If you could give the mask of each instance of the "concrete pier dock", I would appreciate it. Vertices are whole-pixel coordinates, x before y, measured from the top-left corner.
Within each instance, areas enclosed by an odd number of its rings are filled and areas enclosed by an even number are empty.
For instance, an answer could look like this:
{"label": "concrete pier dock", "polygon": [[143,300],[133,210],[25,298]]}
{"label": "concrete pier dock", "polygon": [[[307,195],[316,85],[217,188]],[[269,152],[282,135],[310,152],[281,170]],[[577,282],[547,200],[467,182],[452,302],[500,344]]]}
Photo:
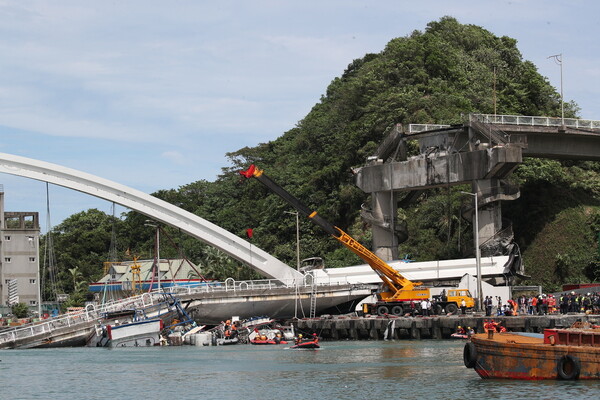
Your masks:
{"label": "concrete pier dock", "polygon": [[571,314],[565,315],[551,315],[537,316],[533,315],[488,317],[474,314],[470,315],[436,316],[432,317],[391,317],[326,316],[317,318],[307,318],[290,321],[298,332],[317,333],[323,340],[393,340],[448,339],[452,333],[456,332],[458,326],[474,328],[478,333],[484,332],[483,326],[485,321],[492,319],[513,332],[519,332],[542,333],[545,328],[568,328],[578,321],[598,324],[600,320],[600,315]]}

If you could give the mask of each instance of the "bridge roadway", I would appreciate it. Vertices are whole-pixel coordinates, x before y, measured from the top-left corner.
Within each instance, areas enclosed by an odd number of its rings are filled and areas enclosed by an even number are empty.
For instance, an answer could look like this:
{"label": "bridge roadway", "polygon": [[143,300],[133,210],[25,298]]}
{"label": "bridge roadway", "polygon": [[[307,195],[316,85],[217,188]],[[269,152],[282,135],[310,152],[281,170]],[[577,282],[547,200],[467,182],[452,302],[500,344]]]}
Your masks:
{"label": "bridge roadway", "polygon": [[146,293],[141,295],[131,297],[114,302],[110,302],[99,308],[89,304],[83,311],[69,313],[52,318],[19,326],[3,329],[0,333],[0,349],[81,346],[85,345],[87,340],[93,332],[95,328],[102,320],[103,314],[113,312],[130,309],[142,309],[146,311],[149,318],[162,314],[165,309],[162,301],[164,294]]}
{"label": "bridge roadway", "polygon": [[[406,233],[400,235],[395,230],[400,224],[390,217],[397,214],[397,205],[406,206],[427,189],[465,184],[471,184],[473,193],[478,195],[479,230],[473,234],[478,236],[482,255],[508,254],[512,245],[512,228],[504,223],[501,212],[501,201],[517,199],[520,194],[518,188],[510,185],[507,179],[526,157],[600,161],[600,121],[523,116],[470,114],[467,122],[461,125],[410,125],[407,133],[399,125],[390,132],[373,155],[368,158],[366,165],[355,171],[355,183],[361,190],[371,195],[371,207],[367,212],[372,228],[374,253],[386,260],[398,259],[397,249],[399,241],[407,237]],[[412,157],[407,156],[408,141],[417,141],[420,154]]]}
{"label": "bridge roadway", "polygon": [[[286,286],[274,279],[250,281],[235,281],[231,278],[223,282],[213,282],[200,286],[173,286],[169,292],[179,299],[190,316],[199,324],[217,324],[235,315],[244,318],[265,315],[279,319],[314,317],[324,314],[342,314],[353,311],[359,302],[373,293],[378,287],[380,279],[367,264],[329,270],[316,270],[305,276],[302,284],[295,287]],[[94,330],[103,320],[103,313],[133,308],[145,311],[148,318],[164,312],[164,293],[152,292],[106,304],[102,307],[88,306],[84,312],[72,313],[39,322],[0,331],[0,348],[20,348],[74,346],[84,346]],[[391,262],[390,266],[397,269],[414,281],[424,281],[432,285],[434,281],[459,282],[465,275],[473,276],[477,273],[474,259],[425,262]],[[481,259],[482,276],[489,281],[523,272],[514,270],[507,256]]]}
{"label": "bridge roadway", "polygon": [[216,290],[212,287],[179,289],[175,292],[190,315],[196,321],[203,324],[217,324],[234,316],[246,319],[255,316],[267,316],[278,319],[313,317],[325,313],[345,313],[352,312],[360,301],[372,294],[377,288],[377,284],[343,283],[333,283],[316,285],[308,284],[302,285],[292,288],[279,284],[271,279],[270,280],[252,281],[235,282],[224,290]]}
{"label": "bridge roadway", "polygon": [[565,119],[565,126],[560,125],[561,118],[533,117],[473,114],[470,120],[481,123],[474,130],[472,122],[460,126],[438,125],[411,125],[409,132],[397,139],[403,141],[418,140],[421,155],[402,161],[385,163],[374,160],[357,171],[356,180],[357,186],[367,193],[395,190],[406,190],[425,189],[449,184],[453,185],[470,183],[474,180],[486,179],[493,174],[499,178],[504,178],[526,157],[600,161],[600,121]]}
{"label": "bridge roadway", "polygon": [[[247,281],[237,282],[229,280],[222,283],[212,283],[199,287],[176,286],[172,294],[179,299],[186,312],[197,322],[203,324],[217,324],[235,315],[244,318],[266,315],[273,318],[282,319],[320,315],[328,310],[344,313],[354,309],[358,302],[371,294],[378,286],[371,284],[358,284],[336,283],[313,285],[309,282],[292,288],[274,280]],[[62,315],[58,317],[6,329],[0,331],[0,349],[33,348],[85,346],[97,327],[103,322],[105,313],[128,309],[142,310],[149,319],[164,314],[167,309],[164,300],[164,293],[152,292],[109,303],[101,307],[88,306],[84,311]]]}

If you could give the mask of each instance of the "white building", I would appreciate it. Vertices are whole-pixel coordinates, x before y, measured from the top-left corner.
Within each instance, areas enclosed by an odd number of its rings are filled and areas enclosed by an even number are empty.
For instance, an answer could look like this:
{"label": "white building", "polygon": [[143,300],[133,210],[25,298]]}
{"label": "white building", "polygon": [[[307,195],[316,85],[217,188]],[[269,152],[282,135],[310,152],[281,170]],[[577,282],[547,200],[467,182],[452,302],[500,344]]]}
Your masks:
{"label": "white building", "polygon": [[20,302],[32,307],[39,305],[40,300],[39,253],[39,236],[40,232],[38,212],[4,212],[4,189],[0,184],[0,306],[9,306]]}

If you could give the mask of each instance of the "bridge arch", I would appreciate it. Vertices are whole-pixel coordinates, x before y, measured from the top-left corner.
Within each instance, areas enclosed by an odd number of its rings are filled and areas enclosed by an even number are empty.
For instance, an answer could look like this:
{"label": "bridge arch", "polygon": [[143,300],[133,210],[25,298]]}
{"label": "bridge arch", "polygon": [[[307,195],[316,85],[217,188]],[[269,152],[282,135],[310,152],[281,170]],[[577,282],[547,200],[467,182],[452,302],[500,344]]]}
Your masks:
{"label": "bridge arch", "polygon": [[201,241],[217,248],[232,257],[247,264],[267,277],[279,280],[287,285],[292,285],[303,280],[303,275],[261,249],[218,226],[196,215],[141,191],[80,171],[55,164],[19,156],[4,153],[0,153],[0,172],[55,184],[113,202],[133,210],[171,226],[178,228]]}

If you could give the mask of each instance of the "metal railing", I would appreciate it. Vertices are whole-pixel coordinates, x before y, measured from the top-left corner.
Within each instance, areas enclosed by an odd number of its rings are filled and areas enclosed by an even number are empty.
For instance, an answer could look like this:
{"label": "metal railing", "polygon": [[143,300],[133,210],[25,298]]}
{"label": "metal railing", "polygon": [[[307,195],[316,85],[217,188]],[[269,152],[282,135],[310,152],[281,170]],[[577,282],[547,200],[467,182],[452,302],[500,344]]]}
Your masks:
{"label": "metal railing", "polygon": [[50,333],[58,329],[70,327],[75,327],[89,322],[99,320],[105,313],[118,311],[130,308],[144,309],[155,304],[157,293],[144,293],[144,294],[104,304],[102,307],[98,308],[91,304],[86,306],[85,310],[64,314],[59,316],[18,326],[0,331],[0,345],[4,343]]}
{"label": "metal railing", "polygon": [[[595,129],[600,130],[600,120],[594,120],[571,118],[549,117],[539,116],[504,115],[492,114],[469,114],[469,119],[474,119],[480,122],[490,124],[533,126],[558,127],[563,126],[563,121],[565,127],[580,129]],[[408,124],[408,133],[412,134],[452,127],[451,125],[435,124]]]}
{"label": "metal railing", "polygon": [[[534,126],[559,127],[563,125],[563,119],[556,117],[530,116],[508,115],[478,114],[470,114],[470,118],[475,118],[479,121],[485,123],[511,125]],[[600,121],[596,120],[579,119],[571,118],[564,118],[564,126],[579,129],[600,129]]]}
{"label": "metal railing", "polygon": [[411,134],[417,133],[434,130],[446,128],[450,128],[450,125],[434,124],[409,124],[408,127],[408,133]]}
{"label": "metal railing", "polygon": [[[252,291],[268,289],[267,290],[288,288],[301,287],[305,287],[309,288],[313,286],[313,276],[309,273],[304,276],[303,282],[296,284],[287,284],[278,280],[273,279],[236,281],[232,278],[228,278],[225,282],[211,282],[201,285],[180,285],[168,288],[170,293],[177,295],[201,293],[238,292],[242,293]],[[323,286],[323,287],[349,284],[349,282],[342,282],[338,280],[334,281],[325,281],[316,278],[317,286]]]}

